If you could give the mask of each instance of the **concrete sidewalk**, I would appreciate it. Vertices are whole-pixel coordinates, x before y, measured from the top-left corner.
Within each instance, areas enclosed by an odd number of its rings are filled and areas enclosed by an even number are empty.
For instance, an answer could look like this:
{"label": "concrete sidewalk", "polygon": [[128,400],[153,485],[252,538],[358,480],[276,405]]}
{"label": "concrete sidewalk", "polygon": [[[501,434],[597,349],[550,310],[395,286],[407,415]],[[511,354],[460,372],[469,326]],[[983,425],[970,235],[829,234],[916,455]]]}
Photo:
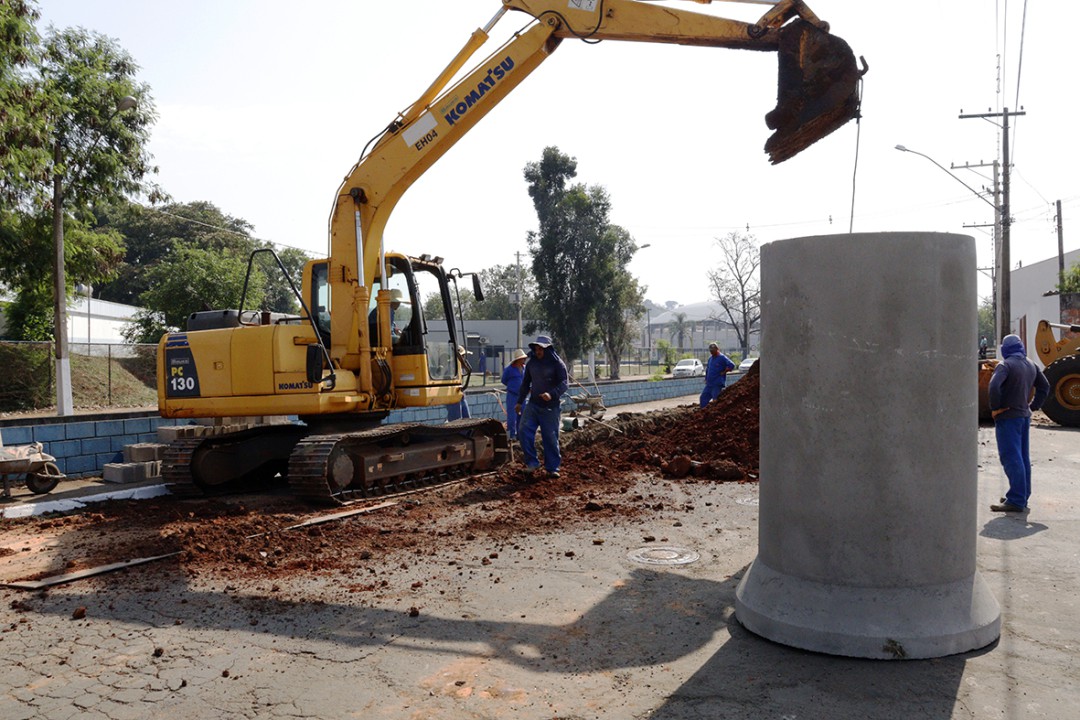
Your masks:
{"label": "concrete sidewalk", "polygon": [[[661,509],[623,524],[525,537],[497,548],[482,537],[431,555],[418,555],[392,570],[394,590],[374,600],[344,590],[359,578],[309,575],[296,587],[224,587],[198,577],[172,586],[147,585],[136,571],[57,588],[42,596],[4,590],[0,624],[19,629],[0,635],[0,718],[132,718],[148,716],[286,718],[637,718],[695,720],[707,718],[818,719],[1052,719],[1077,718],[1080,705],[1080,603],[1077,592],[1080,570],[1080,431],[1040,425],[1032,430],[1034,490],[1030,515],[1006,515],[989,512],[1005,486],[990,427],[979,429],[978,568],[1002,606],[1001,640],[974,652],[927,661],[875,661],[819,655],[774,644],[744,630],[734,616],[735,587],[757,551],[757,485],[730,483],[678,483],[643,477],[636,491]],[[12,602],[31,603],[34,612],[13,613]],[[89,607],[86,620],[72,620],[72,609]]]}

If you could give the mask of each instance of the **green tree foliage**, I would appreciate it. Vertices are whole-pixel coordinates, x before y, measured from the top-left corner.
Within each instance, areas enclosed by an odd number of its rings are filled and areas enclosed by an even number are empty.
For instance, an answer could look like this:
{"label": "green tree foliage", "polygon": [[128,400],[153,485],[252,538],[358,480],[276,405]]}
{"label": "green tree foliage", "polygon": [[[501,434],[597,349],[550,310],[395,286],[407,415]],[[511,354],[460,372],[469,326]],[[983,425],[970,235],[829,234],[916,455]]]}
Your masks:
{"label": "green tree foliage", "polygon": [[[481,284],[484,294],[484,302],[477,302],[472,293],[471,284],[459,282],[461,308],[466,320],[516,320],[518,316],[517,305],[512,302],[513,295],[518,292],[519,282],[519,270],[517,265],[496,265],[479,272]],[[534,318],[538,312],[535,291],[535,282],[530,271],[522,266],[520,273],[521,291],[523,299],[522,318]],[[424,316],[431,319],[443,319],[444,313],[441,297],[434,293],[424,299]]]}
{"label": "green tree foliage", "polygon": [[99,220],[105,226],[115,228],[126,240],[126,252],[116,280],[100,288],[99,294],[102,299],[128,304],[138,304],[142,295],[150,288],[149,271],[170,256],[179,247],[195,248],[245,258],[259,245],[251,235],[252,228],[249,223],[225,214],[210,202],[199,201],[188,203],[170,203],[157,208],[150,208],[130,203],[122,203],[106,209]]}
{"label": "green tree foliage", "polygon": [[985,297],[980,303],[978,310],[978,333],[980,338],[986,337],[988,341],[988,346],[992,348],[997,344],[995,331],[996,323],[994,315],[994,306],[992,297]]}
{"label": "green tree foliage", "polygon": [[0,206],[11,207],[18,202],[27,184],[48,181],[47,169],[50,156],[47,124],[48,110],[47,99],[40,89],[40,82],[33,76],[40,57],[39,37],[33,25],[40,15],[33,4],[24,0],[2,0],[0,4]]}
{"label": "green tree foliage", "polygon": [[[0,46],[5,56],[0,62],[0,92],[5,95],[3,131],[26,141],[21,151],[0,151],[0,159],[5,171],[0,181],[0,193],[5,201],[0,212],[0,267],[4,268],[0,280],[19,297],[27,318],[40,317],[51,311],[52,208],[57,200],[63,207],[65,263],[68,294],[76,283],[96,285],[111,278],[121,258],[122,239],[113,231],[93,229],[93,207],[118,201],[126,195],[157,190],[145,179],[153,170],[146,147],[156,114],[147,86],[135,82],[137,66],[128,54],[107,37],[80,29],[50,30],[42,42],[25,29],[27,6],[26,2],[0,3]],[[119,99],[129,95],[138,98],[138,106],[119,113]],[[14,335],[37,334],[37,330],[23,329],[15,322]]]}
{"label": "green tree foliage", "polygon": [[722,254],[722,263],[708,274],[713,293],[723,309],[723,316],[716,319],[733,328],[739,340],[742,357],[748,356],[750,335],[758,327],[760,320],[760,279],[758,270],[760,266],[760,250],[754,236],[732,232],[716,241]]}
{"label": "green tree foliage", "polygon": [[[130,342],[157,342],[165,332],[173,332],[185,326],[187,317],[193,312],[238,307],[247,268],[247,259],[198,248],[178,247],[146,273],[150,288],[142,294],[141,301],[145,309],[138,313],[133,324],[125,330],[125,338]],[[248,284],[248,307],[260,307],[264,297],[264,276],[256,267]]]}
{"label": "green tree foliage", "polygon": [[1072,265],[1070,269],[1065,274],[1062,282],[1056,286],[1060,293],[1080,293],[1080,263]]}
{"label": "green tree foliage", "polygon": [[[156,340],[168,328],[183,328],[183,322],[176,324],[176,318],[186,318],[190,310],[182,295],[151,293],[158,280],[160,265],[176,268],[175,259],[180,250],[197,250],[241,264],[245,269],[253,251],[270,246],[251,236],[252,226],[244,220],[227,215],[210,202],[200,201],[152,208],[131,204],[119,205],[104,213],[101,221],[126,237],[127,250],[116,280],[100,289],[100,298],[123,303],[140,305],[147,311],[140,316],[134,336]],[[249,290],[244,309],[260,309],[292,314],[299,311],[299,306],[288,280],[268,253],[259,253],[254,259],[263,292],[255,295]],[[299,290],[306,254],[300,250],[287,248],[277,253],[293,285]],[[214,292],[204,294],[203,302],[225,302],[211,309],[239,308],[243,278],[243,273],[235,294]],[[180,301],[180,306],[159,304]]]}
{"label": "green tree foliage", "polygon": [[[553,332],[564,357],[571,359],[578,357],[601,336],[597,314],[598,310],[612,295],[604,280],[613,282],[632,252],[633,243],[623,229],[612,226],[609,221],[611,202],[604,187],[569,183],[576,175],[576,160],[553,147],[546,147],[540,161],[526,164],[524,174],[539,221],[539,231],[530,231],[528,238],[536,287],[539,321]],[[629,297],[621,293],[613,293],[614,298]],[[611,312],[610,307],[606,317],[623,314]],[[620,242],[625,245],[620,254]]]}
{"label": "green tree foliage", "polygon": [[632,339],[637,336],[639,323],[645,311],[644,304],[644,289],[626,268],[637,248],[628,231],[618,225],[610,225],[608,231],[610,237],[606,239],[613,245],[614,250],[605,269],[605,274],[597,280],[606,289],[596,309],[596,318],[607,357],[611,379],[619,379],[621,375],[621,359],[623,352],[629,348]]}

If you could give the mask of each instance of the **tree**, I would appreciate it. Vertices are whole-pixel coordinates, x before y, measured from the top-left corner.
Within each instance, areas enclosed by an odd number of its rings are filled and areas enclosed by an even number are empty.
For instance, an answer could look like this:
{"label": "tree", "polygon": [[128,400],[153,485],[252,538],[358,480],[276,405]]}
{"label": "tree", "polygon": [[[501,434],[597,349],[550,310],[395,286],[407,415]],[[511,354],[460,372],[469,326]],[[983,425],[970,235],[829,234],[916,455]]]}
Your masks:
{"label": "tree", "polygon": [[1061,283],[1056,286],[1060,293],[1080,293],[1080,263],[1076,263],[1071,266],[1069,270],[1065,273],[1064,277]]}
{"label": "tree", "polygon": [[982,299],[978,309],[978,334],[980,338],[986,337],[991,348],[996,345],[996,334],[995,330],[996,324],[994,313],[994,305],[992,297],[987,297]]}
{"label": "tree", "polygon": [[[139,301],[144,307],[123,334],[129,342],[156,343],[165,332],[174,332],[185,326],[187,317],[194,312],[214,309],[238,307],[247,269],[246,258],[195,248],[179,247],[147,272],[150,288],[140,296]],[[264,276],[256,267],[249,282],[247,307],[259,307],[264,297]]]}
{"label": "tree", "polygon": [[673,340],[677,340],[677,347],[680,351],[685,345],[685,336],[692,333],[692,322],[688,321],[686,313],[674,313],[673,319],[668,324],[669,337]]}
{"label": "tree", "polygon": [[33,25],[41,13],[27,0],[6,0],[0,3],[0,205],[11,208],[20,201],[27,185],[48,180],[48,100],[41,91],[39,80],[32,75],[40,60],[40,39]]}
{"label": "tree", "polygon": [[[77,28],[60,31],[50,30],[42,44],[26,56],[32,63],[13,76],[9,69],[1,83],[16,105],[3,107],[5,130],[27,139],[25,152],[2,152],[5,173],[0,185],[6,208],[0,212],[0,267],[7,269],[2,281],[17,294],[28,309],[26,317],[39,317],[49,313],[53,285],[49,273],[43,272],[42,259],[52,257],[52,212],[55,199],[62,203],[67,293],[76,283],[97,284],[110,278],[121,258],[122,239],[113,231],[94,231],[92,209],[138,192],[157,192],[145,178],[153,171],[146,148],[150,127],[156,117],[148,87],[135,82],[137,66],[128,54],[107,37]],[[0,44],[6,52],[10,47],[11,7],[25,12],[26,3],[3,4],[0,19],[6,34]],[[118,101],[128,95],[140,98],[137,107],[118,113]],[[14,15],[16,31],[25,24],[26,15]],[[11,68],[11,60],[4,60],[0,67]],[[22,121],[36,113],[33,124]],[[43,152],[46,165],[39,167]],[[22,31],[23,41],[31,37]]]}
{"label": "tree", "polygon": [[[253,251],[271,246],[253,237],[251,223],[224,213],[211,202],[199,201],[151,208],[129,203],[110,207],[100,214],[100,223],[116,230],[126,238],[127,249],[116,280],[101,287],[98,294],[102,299],[129,304],[143,304],[147,312],[137,334],[143,337],[152,336],[168,325],[163,321],[145,322],[146,317],[184,317],[183,308],[144,303],[180,300],[184,308],[188,306],[178,295],[149,293],[157,276],[155,269],[162,263],[172,265],[175,254],[182,249],[199,250],[224,259],[230,259],[246,266]],[[257,309],[294,314],[299,311],[299,305],[286,278],[268,253],[259,253],[254,259],[265,289],[259,305],[249,293],[244,310]],[[302,250],[287,248],[276,252],[293,284],[299,289],[307,255]],[[238,291],[233,298],[222,294],[236,306],[241,299]]]}
{"label": "tree", "polygon": [[576,174],[576,160],[553,147],[546,147],[540,161],[527,163],[524,173],[539,221],[539,231],[529,231],[528,240],[532,261],[532,273],[536,281],[539,321],[553,332],[563,354],[568,359],[577,358],[601,336],[596,322],[598,309],[604,301],[609,289],[598,279],[613,278],[611,266],[623,234],[613,230],[609,220],[611,202],[603,187],[568,183]]}
{"label": "tree", "polygon": [[611,379],[619,379],[621,372],[621,358],[636,333],[639,321],[644,313],[644,289],[625,267],[637,249],[628,231],[618,225],[610,225],[608,232],[613,236],[609,240],[616,250],[610,256],[606,274],[598,280],[607,290],[596,310],[596,321],[600,330],[608,362]]}
{"label": "tree", "polygon": [[758,271],[760,264],[760,250],[753,236],[732,232],[723,238],[717,239],[723,258],[720,266],[708,274],[712,292],[722,307],[723,316],[716,319],[734,329],[739,340],[742,357],[749,356],[750,334],[758,328],[760,320],[760,282]]}

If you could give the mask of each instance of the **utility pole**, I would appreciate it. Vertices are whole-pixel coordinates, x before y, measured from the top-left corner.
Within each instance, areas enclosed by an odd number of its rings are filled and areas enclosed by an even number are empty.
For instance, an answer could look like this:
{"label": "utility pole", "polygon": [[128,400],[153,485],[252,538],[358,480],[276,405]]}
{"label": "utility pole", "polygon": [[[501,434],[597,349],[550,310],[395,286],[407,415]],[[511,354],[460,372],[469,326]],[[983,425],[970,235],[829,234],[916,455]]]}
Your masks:
{"label": "utility pole", "polygon": [[1011,332],[1011,287],[1010,230],[1011,226],[1010,207],[1010,166],[1009,143],[1009,117],[1014,116],[1021,116],[1026,114],[1023,110],[1011,112],[1006,107],[1000,112],[990,112],[979,114],[960,114],[959,119],[982,118],[1002,118],[1002,196],[997,208],[1001,230],[999,265],[997,273],[998,277],[999,341]]}
{"label": "utility pole", "polygon": [[1059,282],[1059,322],[1065,322],[1064,315],[1065,306],[1063,293],[1060,289],[1064,284],[1065,278],[1064,256],[1063,243],[1063,224],[1061,200],[1056,200],[1056,219],[1058,246]]}
{"label": "utility pole", "polygon": [[523,282],[521,266],[521,251],[515,252],[517,263],[517,278],[518,282],[517,287],[517,348],[522,348],[522,320]]}

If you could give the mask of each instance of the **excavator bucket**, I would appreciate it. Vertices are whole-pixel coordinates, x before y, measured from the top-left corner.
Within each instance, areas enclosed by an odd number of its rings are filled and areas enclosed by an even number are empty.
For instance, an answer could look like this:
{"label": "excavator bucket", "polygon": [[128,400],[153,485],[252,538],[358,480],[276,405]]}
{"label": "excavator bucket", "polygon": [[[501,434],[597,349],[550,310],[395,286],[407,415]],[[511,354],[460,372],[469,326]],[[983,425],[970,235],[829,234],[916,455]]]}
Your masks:
{"label": "excavator bucket", "polygon": [[866,69],[860,72],[850,46],[842,39],[825,31],[802,19],[798,19],[780,28],[778,98],[777,107],[766,115],[766,126],[775,131],[764,146],[773,165],[787,160],[859,115],[858,81]]}

